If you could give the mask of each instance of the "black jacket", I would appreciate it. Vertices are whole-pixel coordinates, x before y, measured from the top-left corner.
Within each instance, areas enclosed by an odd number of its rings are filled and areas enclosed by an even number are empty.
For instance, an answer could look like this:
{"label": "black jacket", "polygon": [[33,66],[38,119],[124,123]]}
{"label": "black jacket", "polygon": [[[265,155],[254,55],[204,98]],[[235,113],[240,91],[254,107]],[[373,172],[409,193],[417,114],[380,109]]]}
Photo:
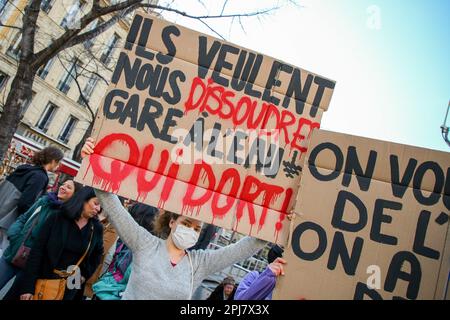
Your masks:
{"label": "black jacket", "polygon": [[191,248],[188,250],[206,250],[212,239],[217,231],[218,227],[215,226],[215,225],[209,224],[203,228],[200,233],[199,238],[196,244]]}
{"label": "black jacket", "polygon": [[[223,282],[222,284],[221,282],[215,289],[206,300],[224,300],[223,292],[224,286]],[[234,298],[236,291],[237,286],[235,286],[232,292],[228,298],[227,300],[234,300]]]}
{"label": "black jacket", "polygon": [[[58,211],[49,216],[41,230],[31,251],[23,277],[20,281],[17,293],[20,295],[26,293],[34,293],[35,287],[35,283],[37,279],[46,279],[57,278],[53,271],[59,264],[59,261],[67,245],[67,231],[72,223],[76,222],[66,217],[63,213]],[[90,219],[89,224],[93,224],[94,228],[92,240],[88,253],[80,266],[81,274],[86,280],[90,278],[97,268],[100,263],[103,252],[103,228],[100,222],[96,219]],[[88,231],[88,237],[90,238],[91,231]]]}
{"label": "black jacket", "polygon": [[13,173],[9,175],[6,179],[10,182],[21,192],[21,196],[18,202],[17,210],[19,215],[23,214],[30,208],[40,195],[45,193],[49,180],[46,170],[40,166],[35,166],[27,164],[18,167]]}

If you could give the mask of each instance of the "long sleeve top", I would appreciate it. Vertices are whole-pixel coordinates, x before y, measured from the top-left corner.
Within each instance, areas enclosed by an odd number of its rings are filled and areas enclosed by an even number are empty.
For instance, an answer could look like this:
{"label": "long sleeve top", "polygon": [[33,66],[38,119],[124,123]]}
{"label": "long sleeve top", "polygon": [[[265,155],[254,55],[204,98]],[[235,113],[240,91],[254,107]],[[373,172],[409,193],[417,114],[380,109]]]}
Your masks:
{"label": "long sleeve top", "polygon": [[156,300],[160,299],[177,300],[185,300],[191,298],[193,290],[199,286],[204,278],[229,266],[250,257],[265,246],[266,242],[255,238],[246,237],[236,243],[217,250],[191,250],[175,266],[171,264],[166,241],[154,236],[144,228],[138,225],[121,204],[117,196],[96,189],[96,193],[104,210],[108,214],[109,220],[114,226],[119,236],[132,252],[133,258],[131,267],[132,271],[127,287],[122,297],[123,300]]}
{"label": "long sleeve top", "polygon": [[272,300],[272,293],[275,287],[276,281],[276,277],[272,271],[267,267],[263,272],[253,271],[247,274],[242,280],[239,285],[236,291],[234,300]]}

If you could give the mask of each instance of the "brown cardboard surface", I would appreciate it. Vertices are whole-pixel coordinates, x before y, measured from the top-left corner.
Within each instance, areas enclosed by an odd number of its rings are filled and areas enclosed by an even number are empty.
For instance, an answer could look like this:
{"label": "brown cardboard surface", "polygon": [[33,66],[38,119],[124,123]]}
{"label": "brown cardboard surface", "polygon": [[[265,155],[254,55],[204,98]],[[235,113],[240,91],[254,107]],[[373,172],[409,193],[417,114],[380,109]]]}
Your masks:
{"label": "brown cardboard surface", "polygon": [[[205,69],[205,79],[198,78],[198,50],[193,52],[192,47],[198,48],[198,34],[182,27],[180,36],[173,39],[178,52],[170,60],[162,63],[158,57],[166,48],[161,39],[145,43],[146,47],[135,45],[131,47],[126,43],[95,123],[93,136],[97,144],[93,157],[83,162],[77,181],[182,214],[198,212],[198,219],[274,242],[283,243],[287,237],[284,215],[292,208],[300,182],[301,168],[307,149],[311,130],[319,125],[325,108],[313,106],[316,87],[308,94],[314,97],[299,105],[293,97],[288,104],[276,106],[275,100],[284,101],[283,90],[270,90],[273,104],[238,90],[207,81],[216,74],[210,69]],[[251,135],[241,139],[242,150],[235,155],[246,161],[257,137],[263,137],[267,148],[262,152],[267,156],[269,143],[274,143],[276,152],[281,155],[278,171],[269,172],[253,163],[247,166],[243,163],[237,164],[229,160],[233,154],[230,150],[235,132],[245,132]],[[170,187],[178,197],[184,197],[189,188],[189,184],[199,186],[194,193],[194,199],[206,191],[221,193],[219,207],[225,206],[225,199],[234,202],[223,219],[216,219],[213,196],[204,203],[197,202],[194,208],[176,198],[165,198]],[[162,139],[163,127],[167,127],[164,137],[177,137],[182,133],[186,134],[200,118],[204,126],[202,150],[191,155],[195,143],[185,146],[179,141],[174,144]],[[213,137],[218,140],[215,150],[226,156],[215,158],[206,153],[213,129],[217,125],[221,126],[220,135]],[[260,120],[266,125],[257,124],[256,129],[280,129],[280,135],[268,137],[248,131],[250,122]],[[272,59],[265,57],[260,70],[261,74],[270,72]],[[169,23],[159,20],[153,20],[152,32],[168,27]],[[226,67],[219,76],[231,85],[232,75]],[[256,80],[251,89],[264,92],[265,83]],[[207,92],[213,92],[197,108],[189,109]],[[240,108],[233,120],[226,117],[227,109]],[[142,190],[153,179],[158,182],[151,190]],[[171,125],[168,119],[170,112],[177,115]],[[207,162],[198,172],[197,161]],[[153,120],[151,115],[159,108],[159,116]],[[325,96],[331,97],[331,92],[324,92]],[[177,180],[170,182],[167,175]],[[197,87],[193,91],[193,83],[197,83]],[[221,106],[222,114],[216,112]]]}
{"label": "brown cardboard surface", "polygon": [[[357,147],[358,151],[358,155],[361,163],[366,166],[370,151],[375,151],[378,153],[376,166],[373,175],[373,179],[389,182],[391,181],[390,160],[390,155],[395,155],[398,159],[400,178],[401,179],[407,168],[410,158],[417,159],[418,165],[428,161],[437,163],[444,171],[444,175],[447,174],[446,170],[450,163],[449,154],[445,152],[432,150],[423,148],[378,140],[350,135],[341,133],[333,132],[333,143],[341,147],[342,154],[346,158],[349,146]],[[320,154],[316,161],[316,167],[334,170],[336,158],[331,151],[327,151]],[[318,144],[326,141],[329,136],[329,132],[325,130],[318,130],[314,133],[314,137],[311,141],[309,149],[313,148]],[[428,172],[424,176],[424,178],[420,188],[426,191],[433,191],[435,180],[433,175]],[[413,178],[407,185],[413,187]],[[382,154],[388,154],[383,158]]]}
{"label": "brown cardboard surface", "polygon": [[[168,27],[174,26],[179,30],[180,34],[176,36],[172,33],[171,38],[176,47],[176,51],[175,56],[181,59],[195,64],[199,64],[198,57],[199,37],[204,37],[207,41],[207,50],[209,50],[215,41],[222,45],[231,46],[237,49],[236,53],[230,53],[226,54],[226,61],[235,67],[239,58],[239,54],[243,51],[256,55],[259,54],[253,51],[195,31],[152,16],[139,13],[137,16],[151,20],[151,27],[149,35],[145,45],[139,42],[140,36],[136,37],[135,45],[139,45],[167,54],[168,50],[161,37],[163,30]],[[266,86],[268,76],[274,63],[277,62],[292,68],[296,67],[265,55],[264,55],[258,75],[253,83],[261,87]],[[326,79],[313,73],[297,67],[301,74],[302,88],[310,75],[311,79],[311,90],[304,101],[312,105],[319,87],[317,83],[319,78]],[[290,82],[292,72],[281,71],[277,79],[281,82],[279,86],[273,87],[273,90],[284,95]],[[327,111],[334,89],[327,88],[323,93],[323,98],[318,106]],[[226,75],[232,76],[234,69],[221,68],[220,72]],[[212,69],[214,69],[217,58],[217,54],[211,63]]]}
{"label": "brown cardboard surface", "polygon": [[[199,220],[209,223],[228,229],[232,229],[240,233],[246,234],[276,243],[285,244],[288,234],[288,221],[285,217],[285,213],[269,209],[237,199],[233,199],[233,206],[223,215],[217,216],[213,216],[211,207],[216,193],[212,192],[208,200],[202,206],[188,206],[184,205],[184,198],[189,184],[179,180],[172,179],[162,175],[159,175],[160,178],[154,189],[145,194],[139,194],[134,186],[138,172],[143,169],[134,168],[132,173],[119,185],[119,189],[113,192],[128,198],[162,208],[169,211],[191,216]],[[93,175],[93,171],[88,168],[91,165],[89,161],[83,161],[80,172],[84,172],[86,176],[78,176],[75,180],[107,190],[109,182],[98,178]],[[97,155],[94,155],[89,158],[98,157],[105,167],[109,167],[113,159]],[[197,199],[206,193],[206,190],[196,185],[193,197]],[[169,195],[166,200],[162,200],[162,195],[164,191],[166,183],[173,182],[169,189]],[[225,205],[226,197],[217,193],[219,206]],[[244,204],[244,209],[241,216],[237,214],[239,204]],[[145,174],[149,178],[159,174],[150,171],[146,170]],[[248,210],[251,206],[253,213]]]}
{"label": "brown cardboard surface", "polygon": [[436,290],[434,299],[441,300],[450,300],[450,260],[450,225],[449,223],[447,233],[446,242],[447,244],[444,251],[442,256],[443,256],[439,273],[438,284]]}
{"label": "brown cardboard surface", "polygon": [[[440,200],[428,205],[419,203],[416,198],[419,190],[424,197],[433,196],[428,191],[407,187],[402,198],[393,196],[390,178],[381,174],[386,171],[390,173],[389,157],[396,154],[402,163],[408,163],[410,156],[418,160],[417,169],[423,163],[430,161],[436,162],[445,174],[450,166],[450,155],[446,153],[320,130],[314,130],[306,161],[311,163],[310,158],[318,146],[331,143],[343,150],[345,167],[347,149],[353,146],[364,169],[370,150],[377,151],[377,160],[375,164],[374,176],[367,191],[361,190],[356,175],[339,171],[334,179],[327,181],[316,179],[311,170],[316,170],[326,177],[334,172],[335,165],[329,160],[331,152],[322,151],[317,158],[316,166],[304,166],[296,207],[297,216],[294,222],[294,233],[284,256],[288,262],[285,269],[286,275],[278,280],[274,299],[354,299],[357,283],[365,286],[372,273],[368,272],[368,267],[377,266],[380,271],[380,287],[376,289],[373,296],[389,299],[396,297],[415,299],[442,299],[449,271],[448,204],[444,203],[449,195],[442,191],[433,195]],[[347,191],[358,198],[367,210],[367,222],[364,228],[355,232],[349,231],[338,224],[332,225],[333,215],[339,194],[345,194]],[[393,289],[388,286],[387,276],[394,274],[388,270],[393,266],[394,257],[403,254],[419,262],[421,273],[420,279],[416,296],[412,288],[408,291],[408,282],[399,278]],[[334,238],[343,236],[348,253],[352,254],[355,242],[362,240],[363,244],[359,260],[353,274],[350,269],[345,270],[340,256],[335,266],[330,265],[330,252],[338,247],[339,242]],[[376,203],[380,204],[389,201],[401,204],[401,210],[384,209],[383,214],[391,216],[391,221],[382,222],[380,230],[382,234],[397,238],[397,244],[380,243],[377,239],[374,215]],[[433,258],[424,253],[415,242],[420,238],[417,228],[420,215],[425,212],[429,216],[428,225],[425,231],[424,245],[438,252],[438,257]],[[298,230],[310,223],[319,230],[323,230],[326,240],[326,246],[322,254],[308,261],[297,246],[307,253],[315,252],[319,243],[318,233],[307,228],[299,240]],[[344,209],[343,220],[349,223],[358,223],[358,209],[350,202],[346,202]],[[406,273],[411,273],[411,262],[404,261],[401,270]],[[429,188],[431,179],[427,176],[422,185]],[[343,185],[344,174],[351,179],[349,185]],[[374,177],[385,177],[386,181]]]}

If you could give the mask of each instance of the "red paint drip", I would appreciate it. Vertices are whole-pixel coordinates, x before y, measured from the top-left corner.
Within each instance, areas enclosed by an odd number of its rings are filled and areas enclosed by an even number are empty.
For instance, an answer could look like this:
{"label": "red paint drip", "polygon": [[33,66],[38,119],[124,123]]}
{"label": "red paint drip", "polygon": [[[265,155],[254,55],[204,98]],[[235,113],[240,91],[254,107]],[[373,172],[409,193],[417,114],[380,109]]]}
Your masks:
{"label": "red paint drip", "polygon": [[[146,170],[139,168],[137,178],[137,187],[139,196],[144,202],[147,197],[149,193],[153,190],[159,182],[167,165],[169,156],[169,152],[166,150],[162,150],[161,152],[159,164],[157,169],[150,180],[146,180]],[[143,154],[143,158],[141,162],[141,167],[147,168],[149,163],[151,160],[153,155],[154,147],[153,145],[148,145],[144,150]]]}
{"label": "red paint drip", "polygon": [[88,162],[88,166],[85,173],[83,177],[83,180],[85,180],[87,174],[91,168],[90,162]]}
{"label": "red paint drip", "polygon": [[161,198],[160,200],[159,198],[158,205],[157,204],[158,208],[164,209],[165,207],[165,205],[166,201],[163,201]]}
{"label": "red paint drip", "polygon": [[[221,218],[225,216],[233,206],[236,200],[240,185],[240,178],[239,173],[235,168],[231,168],[224,171],[224,172],[212,200],[211,208],[214,217],[219,217]],[[233,183],[230,189],[229,195],[222,194],[223,190],[225,186],[229,182]],[[223,207],[219,207],[219,201],[221,196],[226,196],[226,203]]]}

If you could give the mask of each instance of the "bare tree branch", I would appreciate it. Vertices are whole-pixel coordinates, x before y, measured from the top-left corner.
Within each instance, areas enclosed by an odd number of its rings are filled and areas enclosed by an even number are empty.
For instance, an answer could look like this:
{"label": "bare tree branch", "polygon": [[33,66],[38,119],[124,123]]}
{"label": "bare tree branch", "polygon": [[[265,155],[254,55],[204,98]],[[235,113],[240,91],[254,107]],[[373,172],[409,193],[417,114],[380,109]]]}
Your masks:
{"label": "bare tree branch", "polygon": [[240,18],[239,16],[238,21],[244,34],[247,34],[241,20],[241,16]]}
{"label": "bare tree branch", "polygon": [[235,18],[233,17],[229,26],[228,35],[228,37],[231,37],[232,26],[233,26]]}
{"label": "bare tree branch", "polygon": [[[77,44],[83,40],[83,37],[78,38],[77,37],[80,31],[86,27],[89,23],[102,16],[132,7],[136,8],[139,7],[157,9],[176,13],[182,16],[199,20],[215,33],[223,39],[224,38],[203,21],[200,20],[205,19],[226,18],[239,17],[249,17],[262,15],[278,9],[280,7],[275,7],[259,11],[240,14],[214,15],[195,16],[179,10],[162,6],[146,3],[142,3],[142,0],[128,0],[111,6],[105,7],[92,8],[91,11],[81,18],[79,22],[79,28],[68,30],[51,44],[46,48],[37,53],[33,62],[33,66],[38,67],[45,63],[52,56],[64,49]],[[104,25],[105,29],[109,26],[106,22]],[[94,32],[88,34],[94,37]],[[111,19],[118,19],[118,17],[114,17]],[[85,39],[90,39],[87,35]],[[76,37],[78,41],[73,41]],[[118,20],[112,20],[111,22]],[[96,31],[100,31],[98,28]]]}
{"label": "bare tree branch", "polygon": [[65,45],[65,48],[73,46],[84,42],[94,38],[108,29],[112,26],[118,21],[125,16],[137,8],[136,4],[135,6],[132,6],[117,14],[107,21],[101,24],[92,30],[83,33],[75,37],[69,42]]}
{"label": "bare tree branch", "polygon": [[225,0],[221,11],[220,15],[223,15],[224,12],[227,4],[228,2],[228,0]]}
{"label": "bare tree branch", "polygon": [[15,7],[15,9],[23,15],[26,14],[19,8],[18,8],[14,2],[15,1],[7,0],[8,3],[14,7]]}
{"label": "bare tree branch", "polygon": [[69,71],[61,60],[60,56],[58,55],[57,54],[57,58],[61,64],[63,68],[71,77],[75,82],[77,86],[78,90],[83,101],[85,103],[88,110],[92,118],[91,122],[92,121],[95,119],[95,114],[90,106],[88,101],[84,95],[82,91],[81,87],[78,81],[79,74],[76,67],[75,68],[75,76]]}
{"label": "bare tree branch", "polygon": [[128,0],[108,7],[101,7],[94,10],[93,8],[85,15],[79,20],[79,28],[75,29],[69,29],[57,39],[53,41],[50,45],[36,54],[33,62],[33,66],[38,67],[45,63],[50,58],[55,55],[59,52],[66,48],[71,47],[66,44],[73,41],[73,40],[79,33],[83,29],[93,21],[98,18],[102,16],[122,10],[139,3],[143,0]]}
{"label": "bare tree branch", "polygon": [[101,8],[100,7],[99,1],[101,0],[94,0],[93,3],[93,5],[92,10],[96,12],[97,11]]}
{"label": "bare tree branch", "polygon": [[105,82],[105,84],[109,86],[109,81],[100,74],[97,72],[85,69],[87,70],[85,71],[87,71],[97,76],[103,81]]}
{"label": "bare tree branch", "polygon": [[198,19],[198,20],[214,33],[223,40],[226,40],[222,35],[215,30],[207,23],[201,19]]}
{"label": "bare tree branch", "polygon": [[[107,67],[101,63],[99,61],[95,56],[95,55],[91,50],[89,47],[85,52],[89,52],[88,53],[90,59],[83,68],[83,70],[92,75],[95,75],[107,85],[109,86],[109,81],[103,76],[99,73],[99,66],[100,66],[104,69],[110,72],[113,72],[113,70]],[[95,71],[89,69],[88,66],[92,63],[90,62],[94,62]]]}
{"label": "bare tree branch", "polygon": [[3,24],[0,20],[0,27],[3,27],[16,29],[20,30],[23,28],[19,27],[10,25]]}
{"label": "bare tree branch", "polygon": [[269,13],[276,10],[280,9],[280,6],[276,6],[274,7],[247,13],[238,13],[222,15],[209,15],[195,16],[179,10],[160,6],[151,4],[140,4],[140,7],[148,7],[156,9],[160,9],[163,11],[167,11],[176,13],[182,16],[194,19],[217,19],[222,18],[245,17],[250,17],[262,15]]}
{"label": "bare tree branch", "polygon": [[23,18],[22,34],[22,38],[20,44],[21,51],[20,58],[21,61],[29,61],[34,54],[34,48],[37,20],[39,15],[40,7],[42,0],[32,0],[25,9],[25,14]]}

